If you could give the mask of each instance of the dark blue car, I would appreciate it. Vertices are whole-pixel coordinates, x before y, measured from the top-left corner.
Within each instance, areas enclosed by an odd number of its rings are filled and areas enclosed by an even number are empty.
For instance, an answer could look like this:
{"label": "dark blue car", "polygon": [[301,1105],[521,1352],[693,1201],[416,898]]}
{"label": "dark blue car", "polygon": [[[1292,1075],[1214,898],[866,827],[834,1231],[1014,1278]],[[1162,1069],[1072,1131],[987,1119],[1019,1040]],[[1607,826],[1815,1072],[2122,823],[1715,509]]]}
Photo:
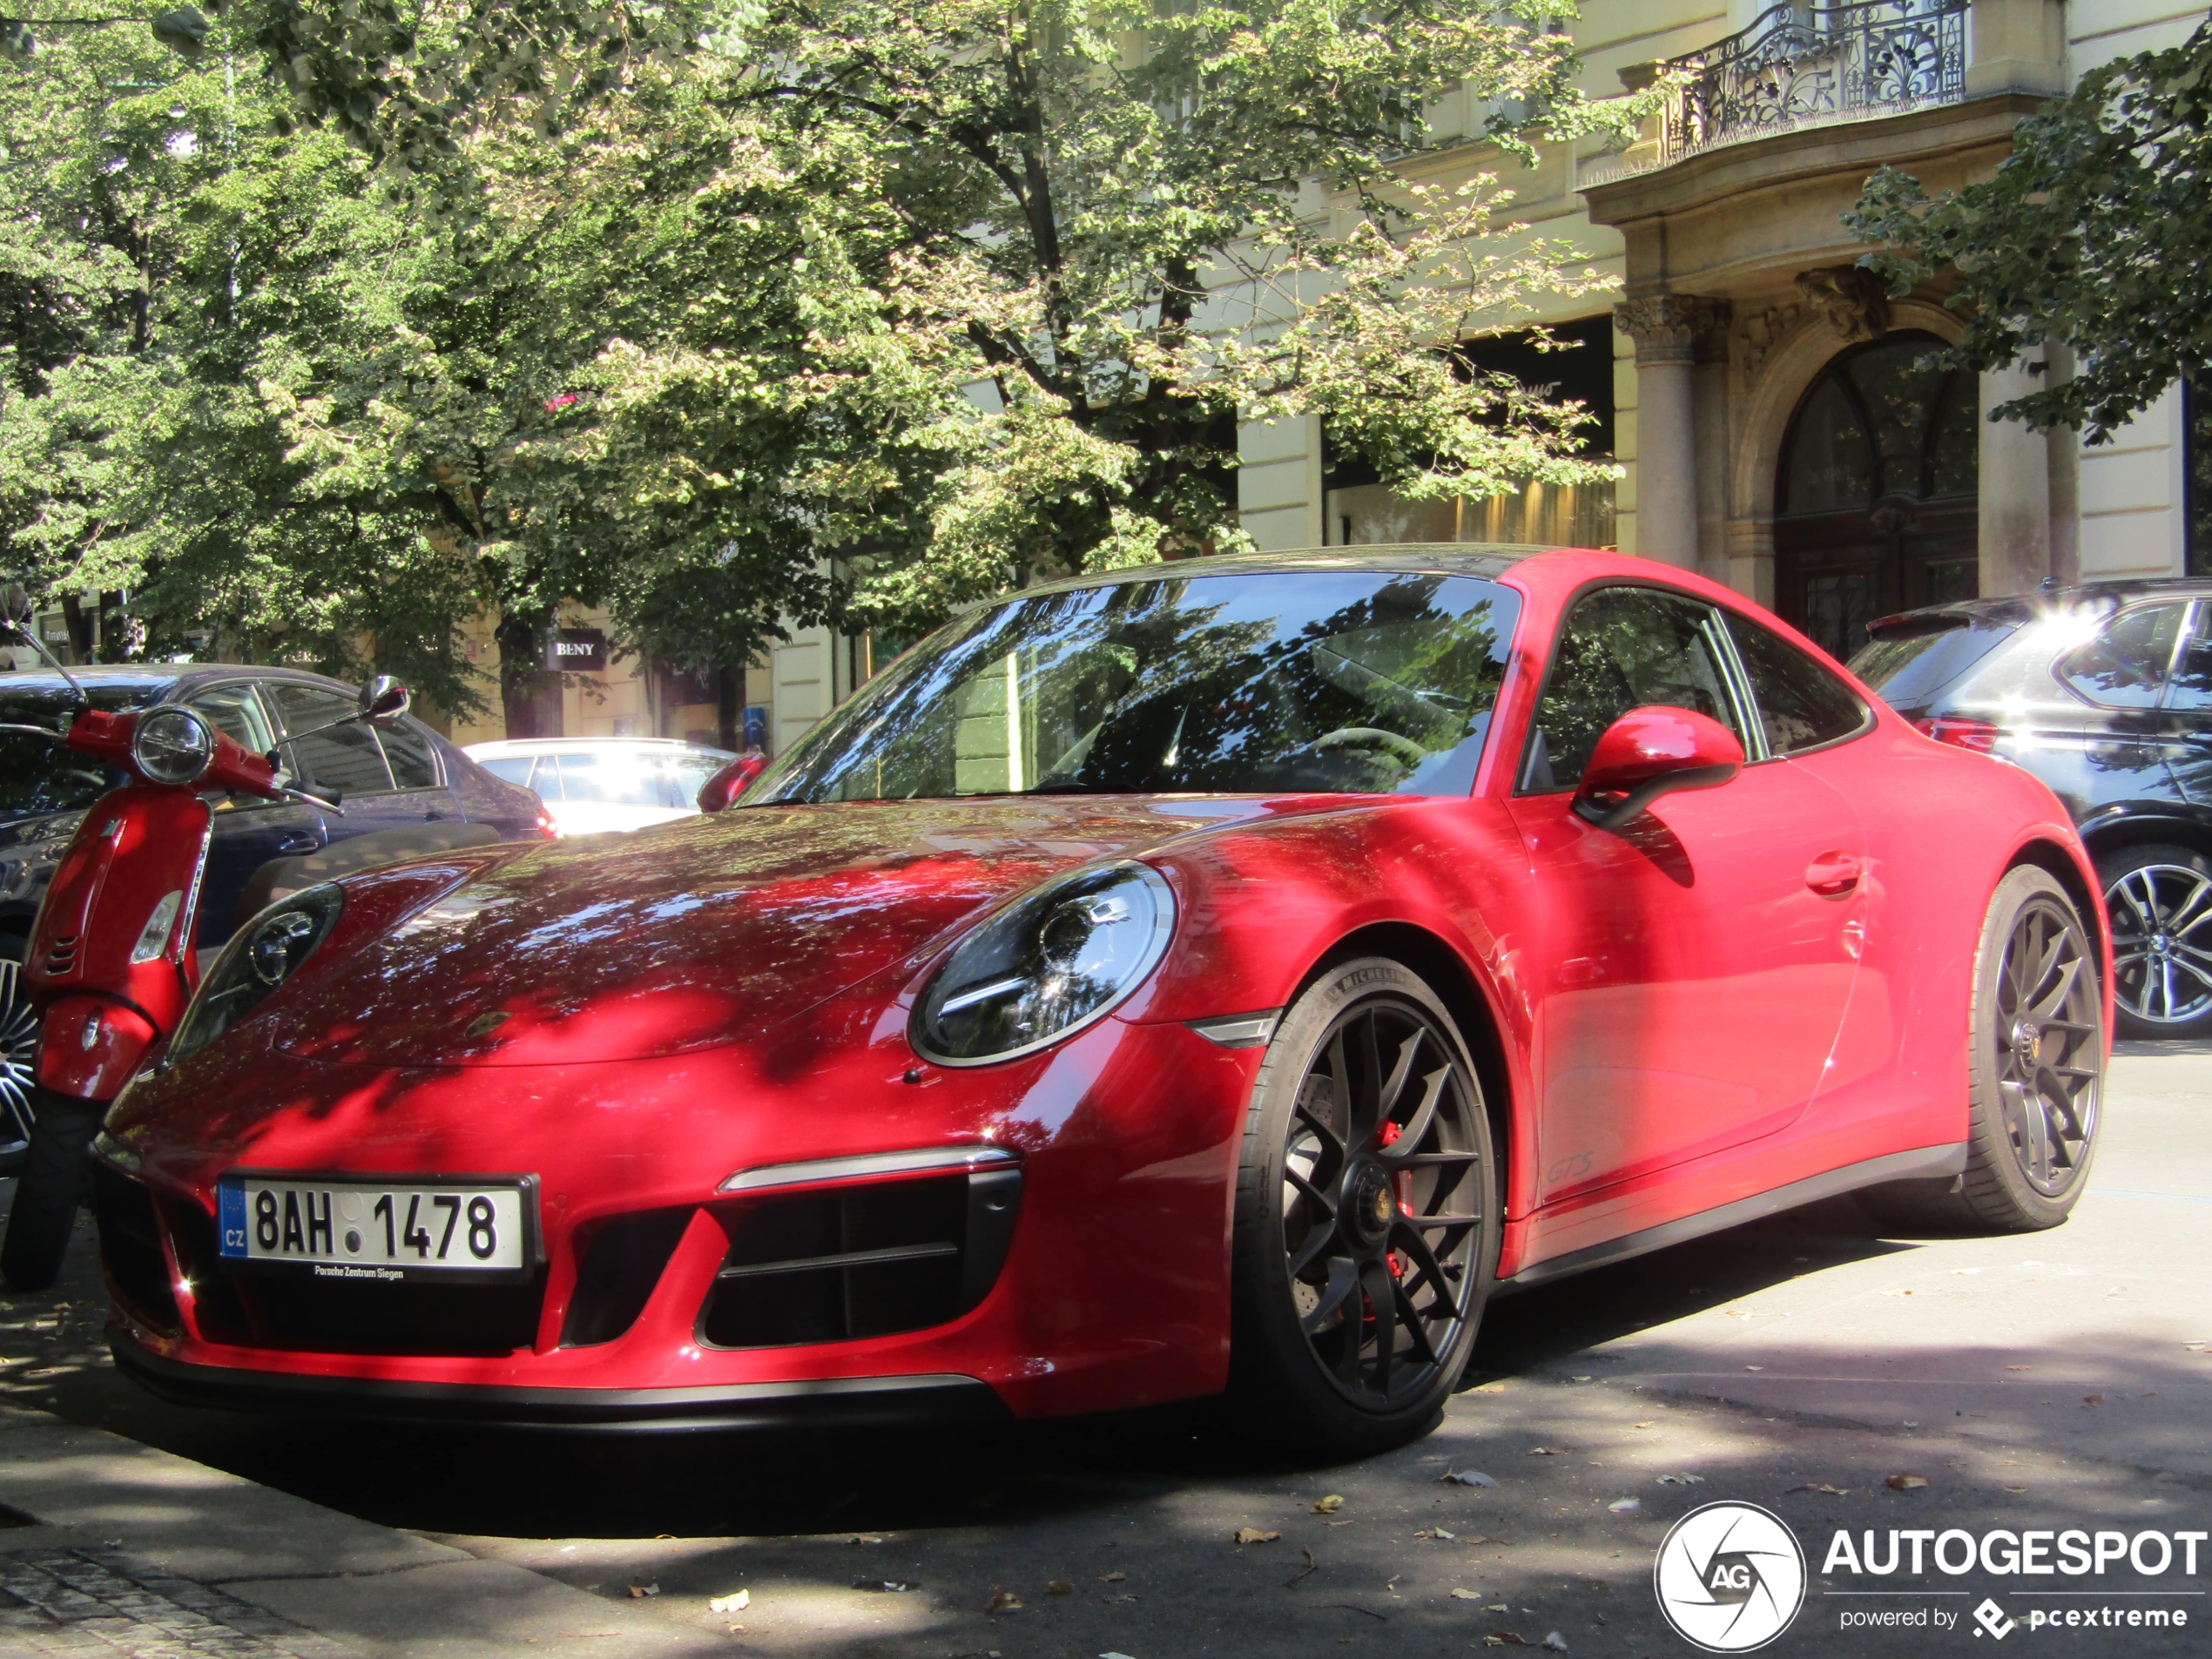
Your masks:
{"label": "dark blue car", "polygon": [[[326,678],[291,669],[214,664],[125,664],[72,670],[96,707],[111,711],[185,704],[251,751],[275,751],[303,788],[340,798],[342,815],[300,803],[226,796],[218,799],[196,942],[203,951],[226,940],[237,926],[250,878],[273,860],[308,855],[359,836],[447,824],[489,826],[502,840],[539,834],[542,803],[533,792],[498,779],[411,717],[381,730],[353,724],[292,741],[289,737],[354,713],[354,690]],[[84,756],[32,737],[0,733],[0,1175],[13,1169],[27,1143],[34,1023],[19,988],[20,963],[39,901],[85,807],[125,779]],[[0,673],[0,720],[66,728],[76,702],[58,674],[35,671]]]}

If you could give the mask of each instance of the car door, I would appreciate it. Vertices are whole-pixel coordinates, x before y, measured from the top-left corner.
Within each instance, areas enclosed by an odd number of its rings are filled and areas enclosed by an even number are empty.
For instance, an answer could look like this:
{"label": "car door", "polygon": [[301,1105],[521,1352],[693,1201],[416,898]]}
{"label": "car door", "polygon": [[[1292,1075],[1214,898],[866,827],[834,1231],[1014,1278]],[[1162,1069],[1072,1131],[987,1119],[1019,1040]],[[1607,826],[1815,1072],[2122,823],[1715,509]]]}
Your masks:
{"label": "car door", "polygon": [[2104,621],[2090,637],[2058,653],[2040,686],[2031,686],[2023,698],[2033,750],[2018,757],[2059,795],[2078,822],[2106,806],[2175,799],[2177,780],[2175,763],[2186,745],[2177,740],[2175,717],[2163,707],[2166,685],[2191,609],[2185,600],[2128,605]]}
{"label": "car door", "polygon": [[[207,796],[213,813],[207,867],[204,878],[194,942],[204,951],[226,940],[242,918],[237,913],[239,896],[253,872],[273,859],[317,851],[327,842],[327,821],[320,809],[301,803],[219,792]],[[196,689],[182,700],[239,745],[260,754],[278,747],[276,726],[251,680],[233,680]]]}
{"label": "car door", "polygon": [[[1623,583],[1581,596],[1563,623],[1534,715],[1513,814],[1530,853],[1540,960],[1534,961],[1540,1201],[1548,1203],[1703,1157],[1784,1129],[1806,1109],[1843,1022],[1855,973],[1864,835],[1848,802],[1832,786],[1783,757],[1770,755],[1718,608],[1686,595]],[[1664,796],[1620,833],[1599,830],[1572,812],[1573,792],[1600,733],[1628,709],[1649,704],[1690,708],[1727,725],[1745,744],[1748,765],[1728,786]]]}

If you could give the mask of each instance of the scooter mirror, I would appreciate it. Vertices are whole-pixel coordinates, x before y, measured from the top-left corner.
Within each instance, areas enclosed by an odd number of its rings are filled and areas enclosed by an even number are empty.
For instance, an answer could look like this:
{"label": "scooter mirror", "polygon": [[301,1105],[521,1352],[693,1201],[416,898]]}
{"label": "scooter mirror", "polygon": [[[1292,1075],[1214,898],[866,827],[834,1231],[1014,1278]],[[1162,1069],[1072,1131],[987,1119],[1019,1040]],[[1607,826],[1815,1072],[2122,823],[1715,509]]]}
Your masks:
{"label": "scooter mirror", "polygon": [[361,689],[359,700],[361,718],[373,725],[388,724],[408,712],[411,705],[411,692],[404,684],[390,675],[377,675]]}

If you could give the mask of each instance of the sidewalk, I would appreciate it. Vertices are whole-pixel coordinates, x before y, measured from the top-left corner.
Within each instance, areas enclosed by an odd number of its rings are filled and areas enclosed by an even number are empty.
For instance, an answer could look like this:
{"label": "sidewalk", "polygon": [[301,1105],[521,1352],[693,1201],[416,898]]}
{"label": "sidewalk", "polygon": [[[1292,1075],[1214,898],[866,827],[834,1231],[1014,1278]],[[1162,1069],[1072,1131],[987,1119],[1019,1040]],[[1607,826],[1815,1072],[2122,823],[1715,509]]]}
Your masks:
{"label": "sidewalk", "polygon": [[472,1659],[564,1650],[610,1659],[642,1655],[682,1659],[710,1650],[705,1638],[534,1573],[354,1518],[102,1431],[76,1426],[37,1411],[0,1407],[0,1655],[251,1659]]}

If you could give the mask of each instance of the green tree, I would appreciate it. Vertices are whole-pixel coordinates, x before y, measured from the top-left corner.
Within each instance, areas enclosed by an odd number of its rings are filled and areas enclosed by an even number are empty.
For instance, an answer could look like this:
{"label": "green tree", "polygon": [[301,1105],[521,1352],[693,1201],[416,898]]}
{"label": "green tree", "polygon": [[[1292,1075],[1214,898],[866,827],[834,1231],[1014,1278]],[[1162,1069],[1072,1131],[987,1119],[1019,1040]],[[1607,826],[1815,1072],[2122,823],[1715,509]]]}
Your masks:
{"label": "green tree", "polygon": [[2204,24],[2181,46],[2115,60],[2087,72],[2072,92],[2015,127],[2012,151],[1988,179],[1932,199],[1914,178],[1891,168],[1876,172],[1847,224],[1878,248],[1864,261],[1889,275],[1898,293],[1940,273],[1956,272],[1957,287],[1946,300],[1966,328],[1959,359],[1979,370],[2027,358],[2047,342],[2067,347],[2073,370],[1995,412],[2039,428],[2077,427],[2096,443],[2182,378],[2199,382],[2212,358],[2212,291],[2202,277],[2212,246],[2212,24]]}

